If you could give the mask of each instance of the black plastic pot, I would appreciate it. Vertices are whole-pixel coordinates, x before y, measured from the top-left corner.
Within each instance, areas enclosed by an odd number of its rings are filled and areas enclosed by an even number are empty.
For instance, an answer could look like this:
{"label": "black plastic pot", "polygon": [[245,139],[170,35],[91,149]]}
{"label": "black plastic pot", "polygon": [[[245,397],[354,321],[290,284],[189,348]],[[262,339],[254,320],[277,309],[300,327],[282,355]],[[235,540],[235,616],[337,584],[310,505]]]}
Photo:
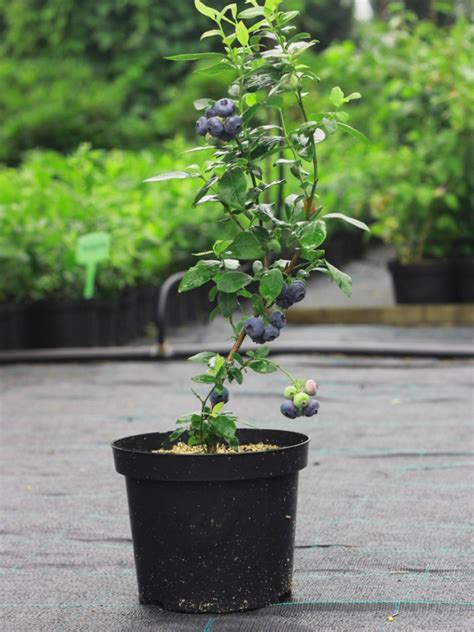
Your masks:
{"label": "black plastic pot", "polygon": [[260,608],[288,597],[292,584],[293,557],[297,494],[298,472],[306,466],[309,438],[304,434],[275,430],[239,430],[240,443],[267,442],[282,447],[265,452],[206,455],[152,454],[152,450],[162,445],[170,433],[154,433],[127,437],[112,443],[116,470],[125,476],[128,498],[140,604],[158,604],[168,610],[193,613],[206,612],[224,613]]}
{"label": "black plastic pot", "polygon": [[457,302],[466,303],[474,303],[474,258],[464,258],[462,259],[457,259],[454,264],[454,276],[455,294]]}
{"label": "black plastic pot", "polygon": [[412,303],[424,304],[453,303],[455,299],[453,277],[453,267],[451,261],[428,261],[418,264],[403,265],[393,259],[388,265],[393,280],[396,302],[403,304]]}
{"label": "black plastic pot", "polygon": [[98,346],[98,302],[94,300],[79,299],[77,300],[43,300],[33,305],[29,311],[29,327],[31,338],[30,345],[35,348],[82,347]]}
{"label": "black plastic pot", "polygon": [[8,303],[0,304],[0,349],[6,350],[21,349],[27,347],[27,323],[26,319],[27,309],[27,304],[12,302]]}

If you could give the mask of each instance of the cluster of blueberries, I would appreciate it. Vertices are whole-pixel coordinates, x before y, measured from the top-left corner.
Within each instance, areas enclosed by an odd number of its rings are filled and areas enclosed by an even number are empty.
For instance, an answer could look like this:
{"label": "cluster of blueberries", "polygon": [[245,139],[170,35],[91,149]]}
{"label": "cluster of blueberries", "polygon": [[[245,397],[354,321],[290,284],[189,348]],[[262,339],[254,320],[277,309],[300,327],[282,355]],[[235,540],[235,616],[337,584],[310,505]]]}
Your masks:
{"label": "cluster of blueberries", "polygon": [[280,334],[280,330],[285,327],[286,323],[285,315],[279,311],[275,311],[270,315],[269,324],[265,325],[261,317],[250,317],[245,321],[243,329],[248,336],[256,343],[261,344],[275,340]]}
{"label": "cluster of blueberries", "polygon": [[297,386],[291,385],[285,388],[284,393],[285,400],[281,405],[280,410],[283,415],[288,418],[293,419],[300,416],[310,417],[318,413],[320,405],[318,401],[314,397],[317,392],[317,385],[314,380],[310,379],[305,382],[303,389],[298,389]]}
{"label": "cluster of blueberries", "polygon": [[306,292],[305,284],[301,281],[295,280],[290,285],[285,282],[281,291],[276,300],[276,304],[283,309],[287,309],[296,303],[301,301],[305,298]]}
{"label": "cluster of blueberries", "polygon": [[199,118],[196,123],[196,130],[199,135],[204,136],[208,133],[214,137],[224,141],[229,141],[234,139],[240,132],[242,128],[242,120],[240,116],[234,114],[235,110],[235,104],[231,99],[223,98],[215,102],[213,106],[209,107],[206,111],[206,115]]}

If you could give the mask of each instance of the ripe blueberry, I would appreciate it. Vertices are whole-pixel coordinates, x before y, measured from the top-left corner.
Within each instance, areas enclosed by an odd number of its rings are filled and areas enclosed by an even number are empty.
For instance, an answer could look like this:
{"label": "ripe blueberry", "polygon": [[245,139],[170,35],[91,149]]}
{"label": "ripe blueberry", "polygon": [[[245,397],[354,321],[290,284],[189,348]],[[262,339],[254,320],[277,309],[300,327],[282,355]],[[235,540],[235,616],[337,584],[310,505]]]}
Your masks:
{"label": "ripe blueberry", "polygon": [[296,394],[293,400],[294,404],[297,408],[302,408],[306,407],[309,403],[310,402],[310,398],[308,394],[300,392]]}
{"label": "ripe blueberry", "polygon": [[318,412],[320,405],[318,401],[316,399],[312,398],[309,402],[307,406],[303,409],[303,413],[306,417],[310,417],[314,415]]}
{"label": "ripe blueberry", "polygon": [[308,395],[312,396],[316,395],[317,391],[317,385],[315,381],[311,379],[308,379],[305,384],[305,391]]}
{"label": "ripe blueberry", "polygon": [[220,138],[224,130],[223,124],[218,117],[212,117],[207,120],[207,127],[210,134],[216,138]]}
{"label": "ripe blueberry", "polygon": [[206,117],[201,117],[197,120],[196,125],[196,130],[199,135],[203,136],[207,133],[208,129],[208,121]]}
{"label": "ripe blueberry", "polygon": [[275,311],[271,314],[270,319],[270,323],[276,327],[280,330],[285,327],[286,323],[286,319],[284,314],[279,311]]}
{"label": "ripe blueberry", "polygon": [[261,319],[257,317],[251,317],[246,320],[244,324],[244,329],[245,333],[251,337],[255,341],[261,337],[264,331],[264,325]]}
{"label": "ripe blueberry", "polygon": [[281,404],[280,409],[281,413],[286,417],[291,419],[295,419],[299,414],[299,412],[295,405],[291,401],[287,400]]}
{"label": "ripe blueberry", "polygon": [[262,338],[263,342],[267,342],[275,340],[280,334],[280,330],[276,327],[273,325],[269,325],[267,326],[266,326],[262,335]]}
{"label": "ripe blueberry", "polygon": [[224,123],[224,128],[227,134],[234,137],[241,132],[242,126],[242,120],[240,116],[233,115],[226,119]]}
{"label": "ripe blueberry", "polygon": [[222,98],[215,103],[213,107],[215,111],[218,116],[227,117],[231,116],[234,112],[235,106],[234,102],[230,99],[226,98]]}
{"label": "ripe blueberry", "polygon": [[229,390],[225,387],[223,387],[223,392],[219,393],[215,390],[212,391],[209,400],[211,404],[212,407],[221,402],[227,403],[229,400]]}
{"label": "ripe blueberry", "polygon": [[292,305],[292,303],[289,299],[287,295],[289,287],[287,283],[284,283],[284,284],[280,293],[275,301],[278,306],[284,309],[286,309]]}
{"label": "ripe blueberry", "polygon": [[296,387],[292,385],[290,385],[285,388],[284,393],[283,393],[285,398],[289,400],[293,400],[294,397],[297,393],[298,392]]}
{"label": "ripe blueberry", "polygon": [[208,108],[207,108],[205,113],[207,118],[211,118],[216,116],[217,114],[214,108],[215,107],[210,107]]}
{"label": "ripe blueberry", "polygon": [[286,296],[292,303],[296,303],[302,301],[305,297],[306,293],[306,289],[304,283],[300,281],[294,281],[289,287]]}

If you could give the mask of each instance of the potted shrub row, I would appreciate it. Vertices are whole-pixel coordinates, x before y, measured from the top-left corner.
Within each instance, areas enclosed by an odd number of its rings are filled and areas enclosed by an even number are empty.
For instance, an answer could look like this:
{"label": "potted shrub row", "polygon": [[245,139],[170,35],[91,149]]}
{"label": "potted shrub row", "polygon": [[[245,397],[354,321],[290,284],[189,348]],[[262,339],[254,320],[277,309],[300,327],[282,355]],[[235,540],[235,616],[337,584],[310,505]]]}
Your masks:
{"label": "potted shrub row", "polygon": [[[210,284],[209,297],[215,304],[212,315],[221,314],[228,322],[233,341],[226,355],[205,351],[189,359],[202,367],[193,379],[198,409],[179,418],[176,429],[161,433],[154,432],[118,439],[112,445],[116,469],[126,481],[140,602],[183,612],[233,612],[259,608],[288,597],[291,592],[298,475],[307,463],[309,436],[296,431],[239,429],[237,415],[231,410],[233,389],[238,388],[248,373],[282,372],[288,381],[277,410],[269,412],[271,418],[279,412],[289,419],[312,418],[318,413],[317,385],[312,376],[294,376],[268,356],[272,340],[285,335],[286,310],[306,297],[306,282],[311,273],[328,274],[347,295],[351,294],[351,278],[328,261],[324,248],[328,223],[337,218],[367,230],[367,226],[345,215],[324,210],[318,194],[318,145],[347,124],[348,115],[342,107],[360,94],[345,95],[338,86],[329,93],[326,112],[313,115],[306,98],[307,85],[317,79],[300,57],[316,43],[306,35],[295,33],[291,25],[298,12],[283,10],[281,0],[248,1],[242,11],[233,3],[219,11],[195,0],[196,9],[213,21],[213,28],[203,35],[220,39],[224,53],[200,54],[186,53],[172,58],[179,61],[207,58],[215,71],[231,69],[235,77],[226,95],[216,101],[204,97],[193,103],[198,112],[196,129],[203,142],[195,150],[206,152],[206,163],[151,177],[148,182],[165,182],[171,179],[192,179],[196,184],[195,204],[220,205],[222,222],[232,222],[237,230],[233,239],[217,239],[187,271],[179,286],[184,293]],[[277,191],[282,169],[287,189],[293,191],[285,197],[283,214],[276,214]],[[289,123],[287,107],[297,106],[300,118]],[[270,257],[276,251],[291,254],[282,258]],[[264,162],[272,165],[271,170],[262,168]]]}
{"label": "potted shrub row", "polygon": [[[461,20],[442,29],[427,21],[417,22],[412,15],[402,13],[390,22],[390,39],[381,33],[368,44],[373,59],[373,46],[382,63],[370,68],[379,84],[378,134],[389,139],[391,145],[381,151],[374,150],[368,177],[374,184],[370,205],[375,221],[373,232],[395,247],[396,259],[389,264],[396,297],[398,303],[445,303],[474,302],[474,216],[473,201],[474,179],[472,167],[472,138],[474,127],[471,106],[474,79],[466,70],[469,66],[472,44],[472,26]],[[444,45],[440,48],[436,45],[441,39]]]}

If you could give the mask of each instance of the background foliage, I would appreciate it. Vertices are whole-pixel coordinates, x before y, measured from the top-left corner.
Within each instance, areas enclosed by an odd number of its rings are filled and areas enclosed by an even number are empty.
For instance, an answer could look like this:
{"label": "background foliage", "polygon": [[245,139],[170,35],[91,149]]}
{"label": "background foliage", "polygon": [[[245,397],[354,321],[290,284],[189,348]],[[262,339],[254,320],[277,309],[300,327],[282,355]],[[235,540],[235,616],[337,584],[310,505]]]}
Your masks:
{"label": "background foliage", "polygon": [[[195,97],[221,98],[230,76],[223,72],[209,79],[192,64],[175,64],[162,60],[163,55],[208,48],[213,40],[198,41],[203,25],[191,2],[136,0],[75,1],[71,0],[13,0],[0,6],[0,161],[11,166],[0,168],[0,299],[51,294],[77,295],[83,279],[71,258],[77,236],[95,228],[111,229],[117,248],[111,266],[99,273],[101,293],[112,293],[124,285],[160,278],[172,269],[187,266],[186,253],[206,248],[217,232],[211,206],[191,210],[193,185],[182,180],[157,189],[140,183],[146,176],[197,161],[182,153],[194,143]],[[314,112],[327,110],[330,86],[340,85],[346,94],[359,88],[364,98],[351,106],[351,123],[369,138],[369,144],[341,134],[336,143],[320,143],[321,201],[329,211],[344,212],[375,223],[374,232],[393,244],[404,262],[423,257],[474,256],[472,143],[474,131],[473,98],[473,27],[462,15],[465,3],[444,3],[442,12],[431,3],[413,7],[424,20],[418,20],[411,13],[392,11],[394,3],[373,0],[383,20],[355,26],[350,18],[352,2],[323,0],[286,0],[288,8],[304,7],[300,23],[323,43],[304,59],[322,80],[313,92]]]}

